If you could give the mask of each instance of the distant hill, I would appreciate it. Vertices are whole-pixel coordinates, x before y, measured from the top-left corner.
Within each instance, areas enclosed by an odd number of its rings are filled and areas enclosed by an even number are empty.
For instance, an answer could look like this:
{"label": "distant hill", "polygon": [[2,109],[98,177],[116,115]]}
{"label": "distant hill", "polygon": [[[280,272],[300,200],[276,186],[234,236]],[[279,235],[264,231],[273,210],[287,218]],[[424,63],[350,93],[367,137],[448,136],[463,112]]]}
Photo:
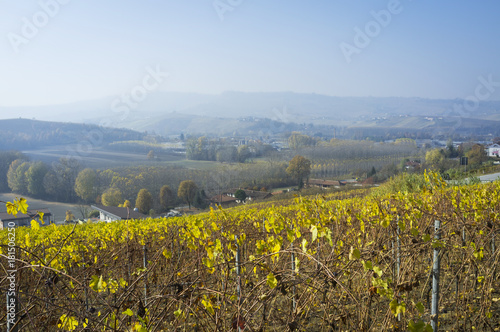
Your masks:
{"label": "distant hill", "polygon": [[7,120],[0,120],[0,149],[5,150],[17,149],[22,150],[54,145],[64,145],[75,144],[87,141],[102,144],[110,143],[114,141],[143,139],[143,134],[128,129],[106,128],[91,124],[81,124],[43,121],[23,119],[9,119]]}
{"label": "distant hill", "polygon": [[[456,131],[460,132],[495,131],[500,121],[500,101],[481,101],[474,110],[464,108],[464,101],[460,99],[444,100],[417,98],[337,97],[324,95],[287,92],[260,93],[226,92],[217,95],[156,91],[149,94],[145,100],[128,109],[121,104],[121,108],[112,107],[118,99],[113,97],[70,104],[35,107],[0,107],[0,113],[39,119],[99,124],[106,126],[127,128],[139,131],[154,131],[161,135],[188,134],[211,134],[223,136],[235,133],[250,134],[257,132],[266,133],[274,133],[282,129],[299,125],[332,126],[358,130],[359,128],[376,129],[420,130],[433,133]],[[251,118],[268,119],[266,123],[249,121]]]}

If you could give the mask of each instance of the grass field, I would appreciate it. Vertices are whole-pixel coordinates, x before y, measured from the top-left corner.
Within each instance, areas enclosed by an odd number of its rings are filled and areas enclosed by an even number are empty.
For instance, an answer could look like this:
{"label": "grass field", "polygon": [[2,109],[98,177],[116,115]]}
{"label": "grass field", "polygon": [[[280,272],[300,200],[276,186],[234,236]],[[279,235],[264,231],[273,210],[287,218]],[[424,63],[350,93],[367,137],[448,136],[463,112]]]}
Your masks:
{"label": "grass field", "polygon": [[111,151],[100,149],[93,149],[86,152],[79,152],[76,147],[60,146],[55,146],[43,149],[22,151],[33,160],[40,160],[49,164],[56,162],[61,158],[68,158],[73,157],[80,161],[85,167],[96,168],[109,168],[127,166],[152,165],[159,166],[177,166],[191,169],[210,170],[228,164],[212,161],[208,161],[186,160],[184,156],[167,153],[160,154],[158,160],[148,160],[146,154],[138,153]]}
{"label": "grass field", "polygon": [[166,166],[175,166],[184,167],[189,169],[208,170],[212,170],[222,166],[220,165],[229,165],[226,163],[224,163],[212,161],[208,161],[188,160],[185,159],[183,160],[165,162],[161,162],[161,165]]}

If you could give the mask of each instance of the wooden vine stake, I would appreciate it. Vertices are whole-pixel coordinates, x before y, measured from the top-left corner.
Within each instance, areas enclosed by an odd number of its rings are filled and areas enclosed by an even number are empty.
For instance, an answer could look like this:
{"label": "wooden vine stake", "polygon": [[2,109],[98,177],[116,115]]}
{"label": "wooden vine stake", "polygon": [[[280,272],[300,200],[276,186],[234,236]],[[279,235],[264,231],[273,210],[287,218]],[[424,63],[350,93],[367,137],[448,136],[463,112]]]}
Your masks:
{"label": "wooden vine stake", "polygon": [[[495,257],[496,250],[495,245],[495,234],[496,230],[494,229],[493,228],[492,234],[491,247],[493,260]],[[492,280],[495,280],[496,278],[496,266],[493,267],[492,276]]]}
{"label": "wooden vine stake", "polygon": [[[295,263],[295,254],[293,250],[293,243],[292,241],[290,245],[291,247],[291,261],[292,279],[294,283],[294,284],[292,287],[292,315],[295,313],[296,309],[296,296],[295,278],[295,272],[296,268]],[[291,226],[292,230],[293,230],[293,225]]]}
{"label": "wooden vine stake", "polygon": [[[439,287],[440,265],[440,258],[439,254],[440,250],[439,245],[435,245],[433,252],[433,256],[434,262],[433,261],[432,282],[432,291],[431,314],[431,324],[433,331],[437,332],[438,325],[439,307],[438,309],[439,301]],[[440,220],[435,220],[435,240],[440,240],[440,230],[441,224]]]}
{"label": "wooden vine stake", "polygon": [[[265,217],[263,217],[262,228],[263,233],[264,235],[264,239],[266,239],[267,241],[266,230],[265,225],[266,221]],[[264,324],[266,320],[266,302],[265,301],[263,305],[262,318]]]}
{"label": "wooden vine stake", "polygon": [[240,319],[241,293],[241,279],[240,272],[241,274],[240,267],[240,247],[238,243],[238,237],[239,236],[235,235],[236,251],[235,264],[236,268],[237,280],[237,285],[236,283],[237,289],[238,311],[236,316],[236,320],[237,332],[241,332],[242,330],[240,326]]}
{"label": "wooden vine stake", "polygon": [[87,280],[88,282],[86,267],[85,262],[83,262],[84,275],[85,275],[84,279],[85,283],[84,289],[85,303],[85,310],[88,311],[89,309],[89,300],[88,295]]}
{"label": "wooden vine stake", "polygon": [[145,271],[144,272],[144,305],[146,308],[147,304],[147,296],[148,292],[147,281],[147,271],[146,273],[147,265],[147,246],[145,245],[143,245],[143,267]]}
{"label": "wooden vine stake", "polygon": [[[396,237],[397,245],[396,250],[397,248],[396,255],[396,276],[397,284],[400,283],[400,271],[401,259],[400,250],[401,252],[400,236],[399,217],[398,217],[396,222],[397,226],[397,232]],[[401,320],[401,315],[399,312],[397,318],[399,323]]]}

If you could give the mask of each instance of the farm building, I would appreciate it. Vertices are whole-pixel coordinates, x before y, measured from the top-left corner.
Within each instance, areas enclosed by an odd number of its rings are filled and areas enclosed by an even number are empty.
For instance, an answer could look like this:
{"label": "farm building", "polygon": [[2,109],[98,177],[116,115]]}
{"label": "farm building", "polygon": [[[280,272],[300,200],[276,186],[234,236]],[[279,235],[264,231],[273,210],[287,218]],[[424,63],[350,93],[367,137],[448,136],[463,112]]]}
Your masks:
{"label": "farm building", "polygon": [[487,147],[486,146],[486,150],[488,157],[500,157],[500,145],[498,144],[493,144]]}
{"label": "farm building", "polygon": [[[32,220],[36,220],[40,225],[40,226],[44,226],[48,225],[53,222],[51,210],[44,208],[46,209],[41,209],[34,211],[28,209],[27,214],[19,213],[18,212],[17,216],[11,215],[6,212],[0,212],[0,228],[6,228],[11,227],[12,223],[14,223],[14,227],[26,226],[30,227]],[[43,212],[43,223],[39,217],[38,212]]]}
{"label": "farm building", "polygon": [[237,199],[234,197],[230,195],[226,194],[221,194],[223,195],[219,195],[213,196],[210,200],[210,202],[215,205],[215,204],[223,206],[232,204],[237,202]]}
{"label": "farm building", "polygon": [[[224,205],[228,205],[234,203],[242,203],[234,197],[234,193],[239,189],[233,189],[221,195],[217,195],[211,198],[210,200],[212,204]],[[261,200],[266,199],[272,197],[272,194],[268,192],[242,189],[246,195],[245,202],[250,201]]]}
{"label": "farm building", "polygon": [[310,187],[319,187],[325,189],[331,188],[334,187],[338,187],[342,184],[338,181],[331,180],[317,179],[309,179],[308,183],[306,184]]}
{"label": "farm building", "polygon": [[91,205],[92,209],[99,211],[100,215],[99,218],[100,220],[108,222],[120,220],[137,219],[143,219],[147,218],[147,216],[131,208],[123,207],[117,207],[98,205]]}

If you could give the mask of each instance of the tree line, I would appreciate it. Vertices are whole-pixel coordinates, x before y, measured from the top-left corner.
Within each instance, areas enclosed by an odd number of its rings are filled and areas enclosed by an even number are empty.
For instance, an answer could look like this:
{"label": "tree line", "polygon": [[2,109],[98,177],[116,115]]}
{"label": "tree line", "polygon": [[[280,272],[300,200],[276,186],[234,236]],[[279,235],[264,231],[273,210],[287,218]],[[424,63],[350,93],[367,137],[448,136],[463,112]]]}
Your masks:
{"label": "tree line", "polygon": [[[289,137],[290,150],[267,152],[265,157],[256,162],[222,163],[211,169],[192,169],[176,166],[149,165],[122,167],[110,169],[90,169],[74,158],[63,158],[50,164],[39,161],[30,161],[28,157],[19,152],[0,152],[0,190],[4,192],[11,191],[19,194],[47,200],[74,203],[101,203],[105,205],[135,205],[138,200],[138,195],[144,188],[147,192],[140,196],[151,197],[150,203],[144,211],[152,209],[159,212],[184,203],[190,206],[205,207],[209,198],[220,194],[231,188],[243,188],[255,190],[268,190],[302,184],[297,174],[287,169],[294,164],[293,158],[297,155],[303,156],[308,170],[302,180],[310,176],[322,178],[339,178],[350,175],[386,172],[406,158],[423,153],[411,139],[402,139],[390,144],[365,141],[344,141],[336,140],[324,141],[298,133],[292,133]],[[188,138],[187,146],[201,153],[212,153],[216,150],[221,161],[222,147],[232,149],[231,156],[242,156],[241,161],[247,160],[247,156],[254,156],[259,148],[266,149],[264,144],[247,144],[234,147],[226,140],[211,140],[203,138]],[[189,190],[190,195],[178,194],[182,181],[192,181],[197,190]]]}
{"label": "tree line", "polygon": [[[426,152],[425,159],[428,166],[432,169],[439,172],[447,179],[454,179],[465,176],[464,171],[466,165],[468,170],[475,170],[479,168],[489,160],[488,156],[484,146],[480,144],[469,142],[463,143],[455,147],[450,139],[445,148],[438,148],[429,150]],[[463,164],[463,157],[467,157],[467,165]]]}
{"label": "tree line", "polygon": [[235,142],[231,139],[209,138],[203,136],[201,137],[191,137],[187,139],[185,143],[186,151],[186,158],[192,160],[200,160],[226,162],[236,162],[243,163],[252,158],[263,156],[273,150],[272,146],[257,141],[253,141],[248,144],[239,144],[239,142]]}
{"label": "tree line", "polygon": [[193,205],[200,208],[206,207],[208,198],[222,193],[230,188],[243,188],[255,190],[268,190],[278,187],[296,185],[296,180],[292,174],[287,172],[288,162],[284,161],[268,163],[224,164],[210,170],[198,170],[175,166],[156,166],[151,165],[102,169],[87,168],[79,161],[73,158],[62,158],[58,161],[50,164],[40,161],[30,161],[28,157],[19,152],[12,151],[8,152],[0,152],[0,192],[11,192],[45,200],[72,203],[97,203],[106,205],[135,207],[138,201],[148,201],[141,210],[148,212],[153,209],[157,212],[165,211],[179,204]]}

